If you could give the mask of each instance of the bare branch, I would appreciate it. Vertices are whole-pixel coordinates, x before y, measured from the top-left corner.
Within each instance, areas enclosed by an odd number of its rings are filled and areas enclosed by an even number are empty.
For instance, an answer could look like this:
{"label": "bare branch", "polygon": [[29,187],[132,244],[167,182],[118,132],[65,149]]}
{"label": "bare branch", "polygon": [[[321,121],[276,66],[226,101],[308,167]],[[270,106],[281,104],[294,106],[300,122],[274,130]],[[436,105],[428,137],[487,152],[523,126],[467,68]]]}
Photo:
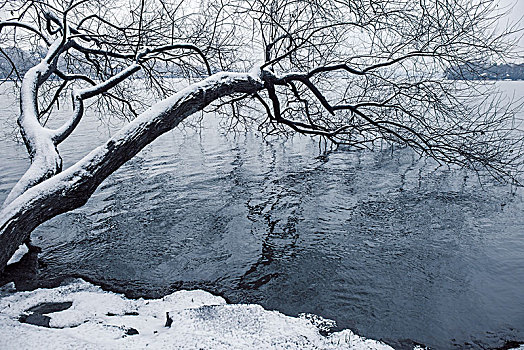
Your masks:
{"label": "bare branch", "polygon": [[28,24],[20,22],[14,21],[3,21],[5,22],[0,22],[0,31],[5,27],[17,27],[25,29],[30,31],[37,35],[49,46],[51,45],[47,38],[36,28]]}
{"label": "bare branch", "polygon": [[[66,139],[76,127],[80,121],[83,115],[83,100],[88,99],[106,92],[120,83],[141,69],[140,65],[134,64],[106,81],[98,84],[94,84],[91,87],[79,90],[74,90],[72,94],[73,106],[73,114],[67,123],[63,125],[58,129],[52,131],[52,141],[57,145]],[[80,76],[80,79],[85,79],[84,77]]]}

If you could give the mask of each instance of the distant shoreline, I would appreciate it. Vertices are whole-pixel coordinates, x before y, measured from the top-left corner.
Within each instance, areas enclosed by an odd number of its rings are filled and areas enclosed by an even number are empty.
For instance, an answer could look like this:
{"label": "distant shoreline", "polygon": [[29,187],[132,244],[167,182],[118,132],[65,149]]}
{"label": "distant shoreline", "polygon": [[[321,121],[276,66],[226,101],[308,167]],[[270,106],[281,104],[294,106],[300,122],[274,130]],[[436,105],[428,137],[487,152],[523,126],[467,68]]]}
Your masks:
{"label": "distant shoreline", "polygon": [[448,68],[444,73],[445,78],[452,80],[475,80],[480,81],[484,80],[497,81],[517,81],[524,80],[524,63],[518,64],[486,64],[474,62]]}

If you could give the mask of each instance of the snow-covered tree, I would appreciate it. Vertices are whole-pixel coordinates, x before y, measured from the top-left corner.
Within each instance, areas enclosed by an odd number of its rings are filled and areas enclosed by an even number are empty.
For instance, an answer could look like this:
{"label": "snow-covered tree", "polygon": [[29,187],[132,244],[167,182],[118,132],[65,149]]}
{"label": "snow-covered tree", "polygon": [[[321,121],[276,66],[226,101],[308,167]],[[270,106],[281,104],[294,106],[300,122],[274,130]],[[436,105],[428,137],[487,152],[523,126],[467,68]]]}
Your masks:
{"label": "snow-covered tree", "polygon": [[[511,105],[501,103],[500,96],[486,82],[444,80],[445,70],[474,62],[504,62],[516,52],[511,39],[516,27],[497,28],[502,13],[494,0],[241,0],[220,1],[146,0],[25,0],[4,0],[0,5],[0,54],[9,65],[7,75],[17,85],[20,104],[18,126],[31,162],[29,168],[10,192],[0,210],[0,270],[36,227],[50,218],[84,205],[95,190],[107,177],[159,136],[171,130],[194,114],[205,110],[224,114],[232,128],[253,124],[263,134],[298,133],[320,137],[333,144],[372,148],[382,142],[399,144],[442,163],[458,164],[503,180],[514,180],[522,161],[522,135]],[[70,136],[86,113],[88,108],[95,114],[130,120],[120,131],[69,168],[64,170],[57,146]],[[63,103],[72,105],[70,117],[55,129],[47,126]],[[13,52],[25,52],[39,63],[28,69],[9,55]]]}

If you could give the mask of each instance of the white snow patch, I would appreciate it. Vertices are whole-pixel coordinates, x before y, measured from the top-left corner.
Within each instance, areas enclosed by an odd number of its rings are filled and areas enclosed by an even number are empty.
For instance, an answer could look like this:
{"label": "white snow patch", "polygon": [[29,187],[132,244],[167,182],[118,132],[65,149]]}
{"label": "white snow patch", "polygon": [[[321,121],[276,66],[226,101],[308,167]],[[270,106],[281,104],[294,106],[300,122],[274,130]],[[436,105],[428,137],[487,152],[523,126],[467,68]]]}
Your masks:
{"label": "white snow patch", "polygon": [[[326,337],[321,335],[316,327],[306,318],[289,317],[275,311],[268,311],[257,305],[227,304],[224,299],[203,291],[179,291],[160,299],[150,300],[140,299],[136,300],[128,299],[121,295],[105,291],[82,280],[77,280],[71,284],[51,289],[39,289],[29,292],[18,292],[0,297],[0,345],[8,345],[13,349],[31,349],[37,347],[41,349],[71,348],[94,349],[181,349],[392,349],[381,342],[360,337],[349,330],[334,333]],[[49,314],[50,328],[21,323],[17,320],[30,308],[44,302],[59,302],[72,301],[72,306],[66,310]],[[173,320],[171,327],[165,327],[166,311]],[[132,327],[140,333],[132,336],[125,334]]]}
{"label": "white snow patch", "polygon": [[26,244],[21,244],[7,263],[7,265],[13,264],[19,262],[23,257],[29,250]]}
{"label": "white snow patch", "polygon": [[256,79],[260,79],[262,71],[261,66],[266,62],[262,61],[260,61],[255,63],[249,72],[250,75]]}

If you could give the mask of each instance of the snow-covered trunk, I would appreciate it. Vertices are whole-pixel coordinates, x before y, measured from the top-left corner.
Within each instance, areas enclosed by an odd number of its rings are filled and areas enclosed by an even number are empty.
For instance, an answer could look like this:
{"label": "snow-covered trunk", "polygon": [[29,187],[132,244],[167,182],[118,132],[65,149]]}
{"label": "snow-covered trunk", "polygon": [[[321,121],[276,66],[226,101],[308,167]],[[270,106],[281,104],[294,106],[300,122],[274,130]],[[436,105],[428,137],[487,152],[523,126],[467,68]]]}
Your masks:
{"label": "snow-covered trunk", "polygon": [[175,127],[184,119],[203,108],[218,98],[237,93],[254,93],[264,88],[263,82],[257,75],[246,73],[218,73],[181,91],[173,96],[158,103],[123,128],[103,145],[95,149],[70,168],[28,189],[0,211],[0,272],[5,268],[7,262],[21,243],[25,241],[37,226],[55,216],[82,206],[89,198],[101,182],[128,160],[135,156],[140,150],[159,136]]}
{"label": "snow-covered trunk", "polygon": [[62,168],[62,160],[52,141],[44,138],[40,142],[40,147],[35,152],[32,157],[32,162],[29,168],[13,188],[3,204],[2,208],[5,207],[29,188],[47,179],[60,172]]}
{"label": "snow-covered trunk", "polygon": [[10,192],[3,204],[2,209],[10,203],[29,188],[56,174],[62,170],[62,161],[55,144],[52,138],[53,134],[50,130],[42,126],[38,119],[38,90],[39,86],[53,71],[54,60],[50,55],[58,49],[61,42],[57,40],[49,51],[48,55],[37,65],[28,70],[22,82],[21,91],[20,109],[21,113],[18,122],[22,136],[28,151],[31,161],[30,167]]}

